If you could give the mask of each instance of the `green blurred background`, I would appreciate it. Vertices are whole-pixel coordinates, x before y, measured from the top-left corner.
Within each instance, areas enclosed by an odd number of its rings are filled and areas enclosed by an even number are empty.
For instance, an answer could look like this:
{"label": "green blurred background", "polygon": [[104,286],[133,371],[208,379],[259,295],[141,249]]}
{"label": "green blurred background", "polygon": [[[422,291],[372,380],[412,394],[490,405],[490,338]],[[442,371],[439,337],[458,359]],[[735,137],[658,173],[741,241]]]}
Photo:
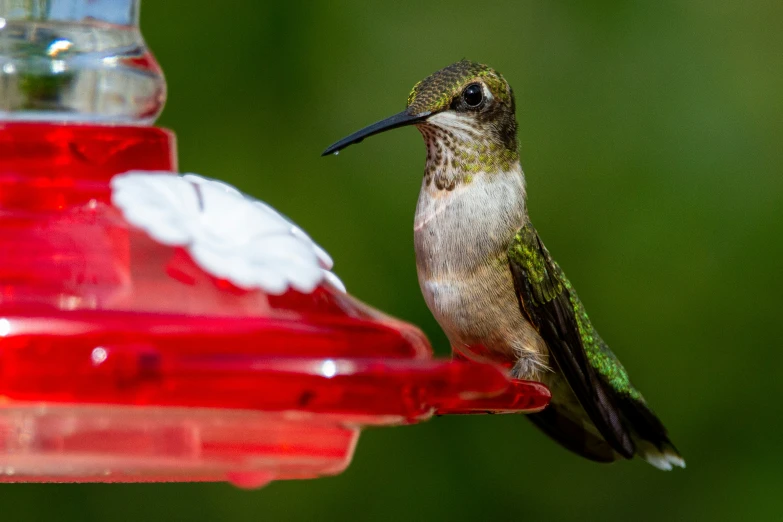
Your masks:
{"label": "green blurred background", "polygon": [[355,296],[423,328],[441,356],[449,347],[419,293],[414,264],[411,224],[425,159],[421,136],[412,128],[370,139],[337,157],[319,158],[326,145],[363,126],[402,109],[410,87],[425,75],[464,57],[489,64],[503,72],[516,91],[523,166],[528,178],[530,214],[549,248],[575,283],[597,326],[663,420],[688,463],[687,470],[663,473],[640,461],[601,465],[578,459],[545,438],[520,416],[439,418],[413,427],[369,430],[361,438],[352,466],[339,477],[273,484],[259,491],[243,491],[226,484],[7,486],[0,488],[1,520],[669,520],[774,520],[783,513],[783,369],[781,338],[783,227],[783,3],[778,1],[548,2],[396,2],[380,6],[361,1],[304,5],[294,2],[175,0],[145,0],[142,12],[142,31],[168,75],[169,101],[160,123],[178,133],[181,169],[221,178],[266,201],[294,219],[335,257],[337,271]]}

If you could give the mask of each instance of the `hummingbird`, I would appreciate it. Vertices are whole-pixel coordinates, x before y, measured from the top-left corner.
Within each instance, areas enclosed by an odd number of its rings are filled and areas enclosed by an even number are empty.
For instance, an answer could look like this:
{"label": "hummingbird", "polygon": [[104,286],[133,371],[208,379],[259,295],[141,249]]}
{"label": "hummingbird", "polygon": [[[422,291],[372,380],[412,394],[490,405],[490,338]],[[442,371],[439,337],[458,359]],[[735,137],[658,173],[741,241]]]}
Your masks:
{"label": "hummingbird", "polygon": [[597,332],[570,281],[552,257],[529,219],[525,178],[519,156],[514,93],[502,75],[485,65],[463,59],[438,71],[417,83],[409,94],[405,110],[369,126],[329,146],[322,155],[333,154],[372,135],[404,126],[416,126],[425,140],[427,156],[414,222],[414,239],[418,280],[426,303],[447,336],[456,359],[503,363],[515,378],[541,381],[551,389],[551,404],[542,411],[528,416],[535,426],[570,451],[599,463],[640,457],[663,471],[686,463],[668,437],[666,429],[631,382],[626,370]]}

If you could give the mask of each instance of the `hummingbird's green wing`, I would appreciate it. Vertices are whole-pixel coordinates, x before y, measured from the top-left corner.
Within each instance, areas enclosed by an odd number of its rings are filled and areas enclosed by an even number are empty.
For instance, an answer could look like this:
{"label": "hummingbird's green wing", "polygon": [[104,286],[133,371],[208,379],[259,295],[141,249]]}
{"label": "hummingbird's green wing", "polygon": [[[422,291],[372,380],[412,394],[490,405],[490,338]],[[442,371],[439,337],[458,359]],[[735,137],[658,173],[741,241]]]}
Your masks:
{"label": "hummingbird's green wing", "polygon": [[[593,327],[578,296],[558,265],[551,257],[532,225],[528,223],[518,231],[508,250],[509,262],[520,304],[520,308],[546,342],[557,365],[595,427],[616,452],[627,458],[632,458],[636,449],[632,433],[660,448],[671,446],[662,424],[645,404],[641,395],[631,384],[626,371]],[[554,426],[539,426],[553,437]],[[567,436],[556,437],[569,448]]]}

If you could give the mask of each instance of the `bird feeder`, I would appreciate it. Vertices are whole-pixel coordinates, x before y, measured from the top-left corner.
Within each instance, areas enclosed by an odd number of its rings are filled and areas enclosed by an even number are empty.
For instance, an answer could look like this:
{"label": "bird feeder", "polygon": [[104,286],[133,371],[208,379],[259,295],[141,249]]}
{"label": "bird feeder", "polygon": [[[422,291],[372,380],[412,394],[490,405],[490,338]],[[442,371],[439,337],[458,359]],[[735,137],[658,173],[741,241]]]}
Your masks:
{"label": "bird feeder", "polygon": [[302,230],[268,206],[219,181],[178,173],[173,132],[150,126],[162,109],[167,89],[160,69],[145,45],[138,27],[138,0],[47,0],[0,2],[0,470],[0,481],[137,482],[226,480],[251,488],[279,479],[300,479],[335,474],[347,468],[362,427],[418,423],[438,414],[538,411],[546,406],[550,392],[539,383],[512,380],[500,366],[434,359],[428,341],[417,328],[388,316],[351,297],[331,270],[333,261]]}

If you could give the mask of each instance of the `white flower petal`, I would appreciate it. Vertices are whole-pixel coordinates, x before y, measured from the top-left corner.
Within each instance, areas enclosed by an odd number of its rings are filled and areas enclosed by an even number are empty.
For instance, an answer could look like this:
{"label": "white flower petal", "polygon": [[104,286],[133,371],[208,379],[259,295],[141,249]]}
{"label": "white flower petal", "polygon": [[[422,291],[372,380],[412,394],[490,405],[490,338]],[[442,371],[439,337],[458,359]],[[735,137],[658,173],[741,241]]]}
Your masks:
{"label": "white flower petal", "polygon": [[323,275],[326,280],[333,286],[344,293],[347,293],[347,290],[344,284],[338,276],[332,272],[328,270],[323,270]]}
{"label": "white flower petal", "polygon": [[253,259],[266,259],[276,261],[283,263],[301,261],[312,265],[318,268],[317,258],[314,251],[311,246],[291,236],[285,235],[270,235],[262,237],[264,239],[257,238],[244,248],[246,255]]}
{"label": "white flower petal", "polygon": [[333,268],[334,264],[333,260],[329,254],[321,247],[317,244],[313,243],[314,250],[317,257],[320,265],[322,269],[330,270]]}
{"label": "white flower petal", "polygon": [[228,184],[191,174],[180,176],[162,172],[131,172],[112,178],[112,201],[129,223],[146,231],[151,237],[164,244],[185,246],[196,263],[203,269],[216,277],[228,280],[239,287],[248,289],[259,288],[270,294],[282,294],[290,288],[309,293],[326,279],[336,288],[344,291],[344,287],[337,277],[328,270],[334,265],[329,255],[295,224],[263,202],[247,197]]}
{"label": "white flower petal", "polygon": [[186,173],[181,175],[182,179],[198,185],[208,187],[214,190],[220,190],[227,193],[233,194],[237,196],[244,197],[242,193],[233,186],[219,180],[206,178],[192,173]]}
{"label": "white flower petal", "polygon": [[224,255],[214,249],[209,245],[202,242],[194,242],[188,250],[195,262],[206,271],[217,277],[227,279],[231,279],[232,274],[236,272],[237,259],[230,255]]}
{"label": "white flower petal", "polygon": [[288,280],[293,288],[301,292],[308,293],[312,292],[320,283],[323,279],[322,269],[317,266],[314,266],[308,263],[289,263],[283,264],[277,264],[274,268]]}
{"label": "white flower petal", "polygon": [[296,225],[292,224],[291,233],[296,237],[298,237],[312,244],[318,259],[322,268],[324,268],[328,270],[332,268],[334,264],[332,259],[326,251],[312,240],[309,235]]}

